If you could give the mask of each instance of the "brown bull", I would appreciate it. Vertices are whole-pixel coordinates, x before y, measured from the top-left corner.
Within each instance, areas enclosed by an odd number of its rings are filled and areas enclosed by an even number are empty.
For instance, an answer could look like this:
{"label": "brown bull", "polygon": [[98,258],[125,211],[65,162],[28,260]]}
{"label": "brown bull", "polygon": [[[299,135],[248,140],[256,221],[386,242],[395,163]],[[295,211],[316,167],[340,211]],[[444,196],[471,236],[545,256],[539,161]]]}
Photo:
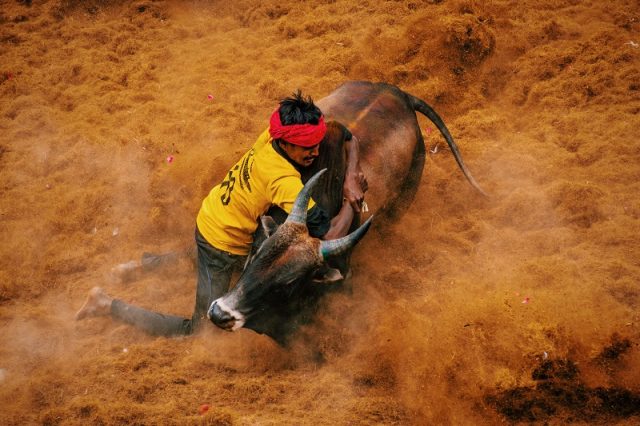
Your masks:
{"label": "brown bull", "polygon": [[[315,201],[333,216],[337,213],[342,203],[342,183],[344,178],[345,164],[343,123],[359,139],[360,163],[369,183],[366,199],[370,216],[382,210],[389,210],[413,199],[422,175],[426,150],[416,115],[416,110],[427,116],[438,128],[446,140],[460,167],[471,184],[482,192],[468,171],[450,134],[442,120],[425,102],[386,83],[350,82],[344,84],[328,96],[317,102],[328,122],[328,129],[317,161],[303,176],[305,187],[298,197],[293,213],[282,224],[283,213],[273,212],[280,227],[269,217],[263,217],[254,244],[254,248],[236,285],[226,294],[213,302],[207,315],[217,326],[230,331],[245,327],[268,335],[285,344],[288,336],[303,322],[309,319],[318,300],[326,290],[327,285],[315,285],[319,281],[341,281],[348,271],[348,261],[351,250],[367,231],[371,218],[348,236],[336,241],[321,241],[309,236],[305,223],[308,198],[312,194]],[[317,172],[325,168],[329,169],[321,179]]]}

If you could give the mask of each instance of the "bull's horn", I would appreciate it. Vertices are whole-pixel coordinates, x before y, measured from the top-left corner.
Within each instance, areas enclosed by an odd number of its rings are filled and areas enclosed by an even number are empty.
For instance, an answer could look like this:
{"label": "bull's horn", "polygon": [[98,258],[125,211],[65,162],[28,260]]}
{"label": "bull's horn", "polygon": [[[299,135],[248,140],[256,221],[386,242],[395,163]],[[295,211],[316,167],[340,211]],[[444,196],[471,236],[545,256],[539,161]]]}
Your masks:
{"label": "bull's horn", "polygon": [[318,172],[308,180],[296,198],[290,214],[288,216],[285,222],[305,224],[306,225],[307,212],[308,206],[312,191],[320,177],[328,169],[324,168]]}
{"label": "bull's horn", "polygon": [[373,216],[372,216],[357,229],[345,237],[339,239],[322,241],[320,247],[320,254],[325,261],[329,256],[339,255],[345,252],[354,246],[367,232],[370,226]]}

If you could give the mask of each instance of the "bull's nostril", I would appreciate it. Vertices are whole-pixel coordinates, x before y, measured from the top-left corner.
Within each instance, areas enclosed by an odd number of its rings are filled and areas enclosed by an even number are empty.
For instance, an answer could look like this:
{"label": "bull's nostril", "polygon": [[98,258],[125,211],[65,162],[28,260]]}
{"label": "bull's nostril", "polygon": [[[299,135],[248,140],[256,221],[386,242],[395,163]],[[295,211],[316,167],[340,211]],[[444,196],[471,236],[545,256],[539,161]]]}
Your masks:
{"label": "bull's nostril", "polygon": [[227,312],[220,307],[218,303],[214,301],[211,306],[208,312],[208,316],[211,321],[216,325],[224,329],[231,329],[235,322],[235,318]]}
{"label": "bull's nostril", "polygon": [[207,313],[208,318],[217,326],[228,331],[234,331],[244,326],[245,322],[245,316],[237,310],[229,307],[223,298],[219,298],[212,303]]}
{"label": "bull's nostril", "polygon": [[207,312],[207,316],[212,322],[215,314],[213,309],[217,307],[217,303],[215,300],[210,306]]}

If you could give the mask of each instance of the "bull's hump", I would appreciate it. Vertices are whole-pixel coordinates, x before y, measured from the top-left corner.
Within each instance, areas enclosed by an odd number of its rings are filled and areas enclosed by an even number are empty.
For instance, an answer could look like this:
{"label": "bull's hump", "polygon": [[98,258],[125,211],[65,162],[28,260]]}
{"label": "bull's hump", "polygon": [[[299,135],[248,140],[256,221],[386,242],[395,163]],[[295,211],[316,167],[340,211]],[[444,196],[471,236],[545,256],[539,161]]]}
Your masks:
{"label": "bull's hump", "polygon": [[[397,123],[415,119],[415,115],[403,92],[394,86],[382,83],[356,82],[348,82],[343,85],[326,97],[317,102],[327,119],[339,121],[355,133],[361,128],[381,130],[395,127]],[[397,114],[390,114],[390,112],[397,112]]]}

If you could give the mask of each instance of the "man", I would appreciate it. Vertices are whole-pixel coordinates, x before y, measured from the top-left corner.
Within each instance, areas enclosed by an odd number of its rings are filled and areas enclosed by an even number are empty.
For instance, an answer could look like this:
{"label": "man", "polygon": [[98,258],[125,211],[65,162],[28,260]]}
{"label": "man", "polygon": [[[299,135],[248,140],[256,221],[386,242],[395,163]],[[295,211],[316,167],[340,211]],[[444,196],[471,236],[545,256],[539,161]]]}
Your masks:
{"label": "man", "polygon": [[[142,329],[151,334],[169,336],[193,334],[206,318],[206,313],[212,302],[228,290],[233,268],[243,264],[250,249],[258,218],[270,208],[276,206],[289,213],[298,194],[302,188],[301,171],[312,165],[319,154],[319,147],[327,131],[322,113],[310,97],[305,99],[299,91],[292,96],[284,99],[271,116],[269,128],[263,132],[253,146],[228,172],[224,180],[212,189],[203,202],[197,217],[195,236],[197,251],[198,276],[195,309],[190,319],[149,311],[110,297],[99,286],[91,289],[85,303],[75,316],[77,320],[92,316],[108,315]],[[343,191],[344,199],[341,209],[333,219],[311,199],[307,222],[309,233],[315,237],[330,240],[345,236],[363,201],[368,184],[358,164],[358,142],[345,127],[347,166]]]}

